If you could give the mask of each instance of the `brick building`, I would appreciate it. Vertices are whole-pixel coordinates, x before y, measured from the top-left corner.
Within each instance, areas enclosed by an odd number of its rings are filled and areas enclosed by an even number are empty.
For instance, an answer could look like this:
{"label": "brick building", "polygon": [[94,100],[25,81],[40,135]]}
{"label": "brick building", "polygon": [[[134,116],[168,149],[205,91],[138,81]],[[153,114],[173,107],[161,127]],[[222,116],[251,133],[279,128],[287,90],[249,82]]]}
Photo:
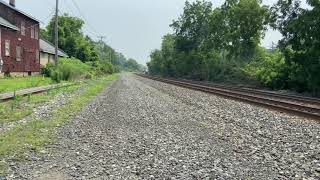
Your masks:
{"label": "brick building", "polygon": [[19,10],[15,6],[15,0],[12,0],[8,3],[2,0],[0,0],[0,65],[3,64],[1,70],[0,74],[23,75],[29,75],[40,72],[39,33],[39,21],[27,14]]}

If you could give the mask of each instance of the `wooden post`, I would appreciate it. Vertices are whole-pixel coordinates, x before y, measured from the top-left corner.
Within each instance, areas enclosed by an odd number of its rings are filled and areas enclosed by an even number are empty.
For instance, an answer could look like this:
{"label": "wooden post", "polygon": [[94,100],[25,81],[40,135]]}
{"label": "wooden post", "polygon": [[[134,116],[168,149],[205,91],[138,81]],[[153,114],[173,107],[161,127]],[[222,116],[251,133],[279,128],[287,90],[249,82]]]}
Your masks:
{"label": "wooden post", "polygon": [[15,110],[14,109],[15,102],[16,98],[16,90],[14,89],[13,99],[11,103],[11,111]]}

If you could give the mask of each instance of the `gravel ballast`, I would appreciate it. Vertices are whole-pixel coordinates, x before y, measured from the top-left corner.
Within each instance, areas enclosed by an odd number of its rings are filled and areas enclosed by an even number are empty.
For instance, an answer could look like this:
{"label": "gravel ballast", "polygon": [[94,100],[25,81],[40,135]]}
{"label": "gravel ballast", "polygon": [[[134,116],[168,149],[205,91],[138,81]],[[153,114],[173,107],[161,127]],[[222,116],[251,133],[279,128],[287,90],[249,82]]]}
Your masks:
{"label": "gravel ballast", "polygon": [[97,97],[74,118],[74,120],[57,131],[58,137],[56,143],[48,146],[44,152],[31,154],[27,161],[19,163],[13,163],[10,167],[14,173],[8,175],[7,179],[304,179],[320,179],[320,126],[318,122],[269,110],[244,103],[226,99],[212,95],[158,82],[133,75],[124,74]]}

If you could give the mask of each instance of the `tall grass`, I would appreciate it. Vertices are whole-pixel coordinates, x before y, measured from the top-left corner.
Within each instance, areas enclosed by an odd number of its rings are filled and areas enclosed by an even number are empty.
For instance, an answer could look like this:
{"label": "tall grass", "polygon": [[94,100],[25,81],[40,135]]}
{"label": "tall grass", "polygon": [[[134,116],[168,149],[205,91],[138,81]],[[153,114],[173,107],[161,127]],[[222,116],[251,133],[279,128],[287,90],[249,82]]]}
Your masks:
{"label": "tall grass", "polygon": [[56,128],[71,120],[74,115],[82,109],[96,94],[100,92],[111,82],[117,78],[117,75],[114,74],[106,77],[88,81],[84,86],[85,90],[81,95],[71,99],[68,104],[57,108],[57,109],[52,112],[52,117],[49,119],[35,119],[23,125],[19,125],[8,131],[4,133],[0,136],[0,176],[5,175],[8,168],[6,161],[12,159],[18,160],[28,154],[29,150],[40,150],[46,144],[53,142],[55,138],[55,132]]}
{"label": "tall grass", "polygon": [[59,82],[63,80],[69,81],[83,79],[89,79],[93,76],[94,72],[93,67],[80,61],[80,60],[73,58],[62,58],[58,60],[60,61],[56,67],[54,64],[48,64],[44,70],[43,71],[44,74],[49,77],[54,81]]}
{"label": "tall grass", "polygon": [[0,93],[11,92],[15,90],[23,89],[33,87],[48,85],[53,83],[53,82],[50,78],[38,76],[33,76],[31,77],[18,77],[0,78]]}
{"label": "tall grass", "polygon": [[63,80],[68,81],[80,80],[87,79],[91,79],[94,77],[98,77],[115,73],[117,71],[111,63],[107,61],[93,61],[87,62],[85,63],[75,58],[60,58],[57,66],[53,64],[49,64],[44,68],[42,73],[48,77],[51,77],[53,81],[59,82]]}

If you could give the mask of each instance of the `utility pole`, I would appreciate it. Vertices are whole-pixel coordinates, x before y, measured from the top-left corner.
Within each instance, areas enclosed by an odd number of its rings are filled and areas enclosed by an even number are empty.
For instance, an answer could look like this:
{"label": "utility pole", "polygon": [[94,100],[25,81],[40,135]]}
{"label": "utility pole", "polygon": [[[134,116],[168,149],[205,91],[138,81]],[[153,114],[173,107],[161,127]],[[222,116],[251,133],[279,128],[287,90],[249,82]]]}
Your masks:
{"label": "utility pole", "polygon": [[100,40],[100,55],[101,61],[103,57],[102,58],[103,54],[104,47],[103,43],[103,39],[107,38],[105,37],[107,36],[98,36],[98,37]]}
{"label": "utility pole", "polygon": [[59,59],[58,52],[58,18],[59,4],[59,0],[56,0],[56,5],[55,20],[55,62],[57,66],[58,64],[58,57]]}
{"label": "utility pole", "polygon": [[106,36],[105,36],[98,36],[98,38],[99,38],[101,43],[104,41],[102,40],[106,38]]}

